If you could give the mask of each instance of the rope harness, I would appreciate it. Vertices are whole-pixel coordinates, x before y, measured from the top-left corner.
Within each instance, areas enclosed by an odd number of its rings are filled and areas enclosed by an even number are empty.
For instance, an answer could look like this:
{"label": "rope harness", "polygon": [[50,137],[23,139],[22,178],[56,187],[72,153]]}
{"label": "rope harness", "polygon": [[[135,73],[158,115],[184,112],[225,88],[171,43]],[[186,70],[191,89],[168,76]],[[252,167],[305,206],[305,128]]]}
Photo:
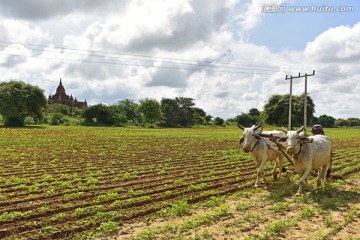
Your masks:
{"label": "rope harness", "polygon": [[300,154],[302,146],[303,145],[299,142],[298,144],[300,145],[299,151],[295,154],[294,154],[293,158],[294,160],[298,160],[298,158]]}
{"label": "rope harness", "polygon": [[[255,140],[255,143],[253,148],[252,148],[250,152],[252,152],[255,148],[257,146],[258,142],[259,141]],[[253,142],[254,142],[254,141],[253,140]]]}
{"label": "rope harness", "polygon": [[[261,140],[264,141],[269,150],[272,150],[276,152],[280,151],[286,158],[291,164],[294,168],[294,163],[289,157],[283,150],[283,146],[277,142],[274,138],[269,138],[269,140],[275,143],[275,144],[278,148],[277,150],[272,148],[271,145],[270,145],[265,141],[264,137],[261,137]],[[259,140],[255,140],[255,143],[250,152],[252,152],[258,144]],[[297,160],[297,158],[301,151],[301,147],[302,145],[300,143],[300,147],[299,152],[294,155],[295,160]],[[251,144],[253,144],[254,141],[253,140]]]}

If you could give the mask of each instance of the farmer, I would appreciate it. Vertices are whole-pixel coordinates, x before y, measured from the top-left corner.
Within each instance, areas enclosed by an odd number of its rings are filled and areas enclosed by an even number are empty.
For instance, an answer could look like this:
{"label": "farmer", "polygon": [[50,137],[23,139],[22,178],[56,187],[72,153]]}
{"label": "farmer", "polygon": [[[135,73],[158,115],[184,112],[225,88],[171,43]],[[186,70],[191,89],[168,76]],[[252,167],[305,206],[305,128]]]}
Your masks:
{"label": "farmer", "polygon": [[325,134],[321,125],[319,124],[315,124],[312,128],[311,133],[312,131],[312,135],[325,135]]}

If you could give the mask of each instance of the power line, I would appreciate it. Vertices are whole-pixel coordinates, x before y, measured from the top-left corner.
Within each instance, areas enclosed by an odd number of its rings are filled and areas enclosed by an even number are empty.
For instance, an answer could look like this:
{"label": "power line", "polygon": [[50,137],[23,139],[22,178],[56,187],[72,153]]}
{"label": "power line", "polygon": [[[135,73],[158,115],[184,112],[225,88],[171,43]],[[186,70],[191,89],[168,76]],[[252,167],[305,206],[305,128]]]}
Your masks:
{"label": "power line", "polygon": [[[16,54],[10,54],[0,53],[0,55],[16,56],[47,59],[52,60],[68,61],[90,63],[117,65],[132,66],[139,66],[155,68],[163,68],[170,69],[213,72],[228,73],[247,74],[271,75],[280,73],[283,70],[305,70],[303,69],[298,69],[282,67],[258,65],[231,63],[220,62],[212,60],[205,61],[201,60],[187,59],[164,57],[159,57],[147,55],[102,51],[80,49],[54,46],[54,50],[48,50],[49,46],[7,41],[0,41],[0,43],[7,44],[7,46],[0,46],[4,48],[23,49],[23,48],[12,46],[10,44],[16,44],[31,47],[30,50],[38,52],[44,52],[59,53],[55,49],[59,49],[64,51],[69,50],[74,52],[60,52],[63,54],[82,56],[105,58],[109,59],[139,61],[143,62],[169,64],[175,64],[178,66],[158,66],[135,63],[114,62],[106,61],[84,60],[80,60],[65,58],[55,58],[39,56],[28,56]],[[334,76],[338,78],[347,79],[346,77],[336,74],[326,72],[318,71],[318,73]],[[317,78],[331,80],[337,80],[318,76],[316,76]],[[352,87],[342,86],[337,84],[338,87],[348,89]],[[238,70],[244,70],[247,72],[241,71],[235,71]],[[327,82],[319,81],[320,82],[327,84]],[[189,68],[184,66],[191,66]],[[221,69],[227,69],[225,70],[219,70]]]}
{"label": "power line", "polygon": [[[60,58],[55,57],[33,56],[29,56],[18,54],[12,54],[0,53],[0,55],[21,57],[30,58],[34,58],[52,60],[63,61],[82,62],[86,63],[103,64],[115,65],[134,66],[152,68],[160,68],[169,69],[197,71],[214,72],[224,73],[243,74],[251,74],[268,75],[268,76],[276,74],[280,74],[282,72],[278,72],[260,73],[255,71],[266,71],[260,69],[240,68],[226,67],[210,65],[203,65],[187,64],[185,65],[197,67],[199,68],[191,68],[183,67],[184,64],[177,64],[180,66],[158,66],[135,63],[114,62],[104,61],[84,60],[80,59]],[[349,90],[353,88],[350,86],[339,85],[338,83],[331,83],[330,87],[334,86],[340,88]],[[250,70],[246,72],[242,71],[219,70],[223,68],[227,69],[242,70]],[[316,78],[328,80],[335,80],[323,77],[315,76]],[[329,84],[328,82],[322,81],[317,81],[324,84]],[[171,62],[160,62],[163,63],[176,64]],[[144,61],[140,59],[131,59],[133,60]],[[198,67],[208,67],[211,69],[201,68]],[[146,62],[156,63],[149,60]],[[82,53],[81,56],[85,56]],[[130,59],[125,59],[128,60]]]}
{"label": "power line", "polygon": [[[346,80],[350,80],[351,82],[351,79],[347,78],[343,78],[341,79],[339,75],[339,78],[330,78],[317,75],[315,75],[314,78],[321,79],[323,80],[318,80],[317,82],[329,85],[331,87],[335,86],[336,87],[342,88],[347,90],[351,90],[354,87],[353,80],[352,83],[342,83],[342,84],[338,82],[333,82],[335,81]],[[326,73],[329,75],[333,75],[334,74]],[[332,81],[331,84],[329,81]],[[324,81],[324,80],[328,80],[328,81]],[[320,72],[323,73],[325,72]]]}
{"label": "power line", "polygon": [[[147,59],[131,58],[127,58],[117,57],[102,55],[87,54],[77,53],[65,53],[67,54],[80,56],[97,57],[113,59],[119,60],[117,59],[126,60],[140,61],[154,63],[158,62],[166,64],[173,64],[189,66],[202,67],[223,68],[227,69],[244,70],[251,70],[269,72],[273,72],[273,70],[262,69],[254,68],[234,67],[224,66],[219,66],[215,64],[209,65],[211,64],[202,64],[186,63],[182,63],[171,61],[159,61]],[[58,53],[59,52],[49,50],[41,49],[32,49],[30,50],[37,51],[54,53]],[[23,48],[17,47],[12,47],[10,48],[17,49],[21,49]],[[4,47],[5,46],[0,46],[0,47]],[[1,54],[4,55],[6,54]],[[23,56],[26,57],[28,56]]]}
{"label": "power line", "polygon": [[[320,83],[328,85],[330,87],[334,87],[341,88],[347,90],[352,90],[354,86],[353,83],[349,83],[349,86],[343,85],[344,84],[334,83],[330,83],[326,81],[319,80],[318,82],[320,82]],[[332,80],[334,79],[330,79],[319,77],[320,76],[315,76],[315,78],[328,80]]]}
{"label": "power line", "polygon": [[330,73],[319,71],[317,72],[320,73],[334,76],[345,79],[348,78],[337,74]]}
{"label": "power line", "polygon": [[[177,61],[185,61],[190,62],[205,63],[210,64],[210,63],[222,65],[243,66],[253,67],[264,68],[278,68],[280,67],[266,66],[243,64],[234,64],[222,62],[207,61],[190,59],[173,58],[165,57],[159,57],[147,55],[133,54],[117,52],[109,52],[105,51],[91,50],[79,49],[54,46],[54,48],[65,50],[77,51],[89,53],[99,53],[106,54],[119,55],[137,57],[150,58],[157,59],[161,59]],[[48,48],[49,46],[42,45],[28,44],[14,42],[4,41],[0,41],[0,43],[14,44],[18,44],[26,46],[31,46],[35,47]]]}
{"label": "power line", "polygon": [[[0,55],[13,56],[23,57],[28,58],[34,58],[51,60],[68,61],[79,62],[84,63],[82,62],[89,63],[104,64],[117,65],[134,66],[138,66],[152,68],[162,68],[169,69],[188,70],[195,71],[216,72],[225,73],[246,74],[252,74],[267,75],[271,75],[273,74],[265,73],[248,72],[230,71],[226,71],[214,69],[191,68],[176,67],[166,66],[151,66],[142,64],[130,63],[111,62],[101,61],[80,60],[73,59],[59,58],[44,57],[36,56],[27,56],[15,54],[8,54],[0,53]],[[276,74],[278,73],[273,73]]]}
{"label": "power line", "polygon": [[[53,47],[59,49],[63,50],[78,51],[86,53],[96,53],[116,55],[136,57],[140,57],[145,58],[176,61],[194,62],[197,64],[211,64],[231,66],[237,67],[235,66],[246,67],[251,67],[256,68],[256,70],[265,71],[272,71],[270,70],[264,70],[267,69],[278,69],[279,72],[281,69],[288,70],[299,70],[303,71],[307,69],[298,69],[282,67],[274,66],[269,66],[249,64],[230,63],[226,62],[220,62],[212,60],[204,61],[205,60],[183,59],[179,58],[161,57],[151,56],[149,55],[133,54],[117,52],[100,51],[96,50],[90,50],[70,48],[55,46]],[[16,42],[4,41],[0,41],[0,43],[13,44],[18,44],[26,46],[39,47],[44,48],[48,48],[49,46],[42,45],[30,44]],[[43,51],[49,51],[44,49],[43,49]],[[144,62],[144,59],[140,59],[143,60]],[[39,51],[41,50],[36,50]]]}

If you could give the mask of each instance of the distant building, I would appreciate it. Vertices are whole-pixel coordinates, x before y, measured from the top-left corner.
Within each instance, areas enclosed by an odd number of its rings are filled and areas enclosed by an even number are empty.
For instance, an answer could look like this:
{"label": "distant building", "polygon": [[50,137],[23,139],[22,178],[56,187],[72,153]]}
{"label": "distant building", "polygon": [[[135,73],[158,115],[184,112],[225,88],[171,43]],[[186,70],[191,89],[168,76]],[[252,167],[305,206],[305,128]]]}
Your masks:
{"label": "distant building", "polygon": [[60,82],[58,88],[57,86],[56,92],[53,96],[49,95],[48,102],[49,105],[57,103],[58,104],[63,104],[68,106],[69,107],[69,111],[72,112],[75,108],[76,107],[81,108],[85,108],[87,107],[87,103],[86,100],[83,102],[78,101],[78,100],[71,95],[72,96],[67,95],[65,91],[65,88],[63,87],[61,78],[60,77]]}

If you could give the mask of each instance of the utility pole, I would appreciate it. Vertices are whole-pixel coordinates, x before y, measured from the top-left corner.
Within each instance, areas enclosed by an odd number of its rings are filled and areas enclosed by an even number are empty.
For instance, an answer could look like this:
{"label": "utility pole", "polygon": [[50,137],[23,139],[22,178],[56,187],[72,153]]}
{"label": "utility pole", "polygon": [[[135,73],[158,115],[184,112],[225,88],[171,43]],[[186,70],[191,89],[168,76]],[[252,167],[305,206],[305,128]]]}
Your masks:
{"label": "utility pole", "polygon": [[299,73],[299,75],[294,77],[292,76],[288,77],[288,75],[287,74],[285,80],[291,79],[290,80],[290,91],[289,110],[289,121],[288,125],[289,131],[291,128],[291,120],[292,102],[292,79],[297,78],[305,77],[305,82],[304,101],[304,136],[306,136],[307,120],[307,77],[309,76],[313,76],[315,75],[315,71],[314,69],[312,74],[308,74],[302,75]]}
{"label": "utility pole", "polygon": [[290,90],[289,105],[289,109],[288,124],[288,130],[291,130],[292,126],[291,127],[292,117],[292,81],[293,77],[291,75],[290,80]]}

